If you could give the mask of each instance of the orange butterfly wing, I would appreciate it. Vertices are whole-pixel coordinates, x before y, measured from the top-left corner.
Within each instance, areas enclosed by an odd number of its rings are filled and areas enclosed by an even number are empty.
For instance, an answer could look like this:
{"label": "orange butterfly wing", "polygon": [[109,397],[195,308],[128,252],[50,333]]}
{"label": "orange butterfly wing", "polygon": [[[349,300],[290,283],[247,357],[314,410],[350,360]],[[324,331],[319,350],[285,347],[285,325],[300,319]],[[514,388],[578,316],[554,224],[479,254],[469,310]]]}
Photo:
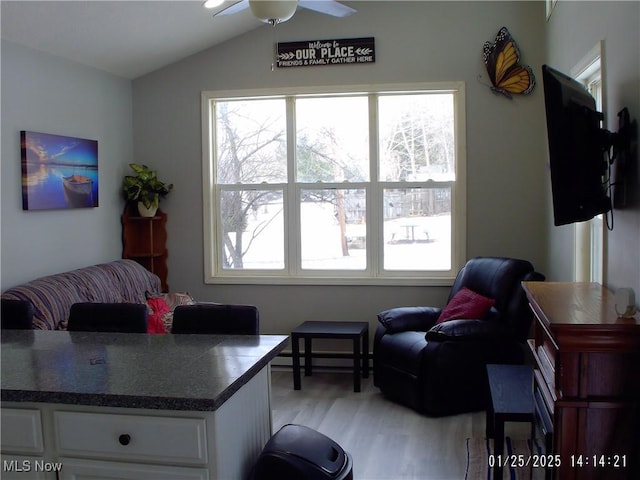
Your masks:
{"label": "orange butterfly wing", "polygon": [[516,94],[528,94],[532,91],[535,84],[533,78],[532,70],[528,67],[518,65],[510,70],[500,83],[497,84],[496,88],[505,90],[508,92]]}
{"label": "orange butterfly wing", "polygon": [[505,42],[502,49],[498,51],[496,58],[495,73],[495,82],[496,86],[501,83],[509,69],[515,65],[519,61],[519,56],[516,48],[514,43],[512,40]]}

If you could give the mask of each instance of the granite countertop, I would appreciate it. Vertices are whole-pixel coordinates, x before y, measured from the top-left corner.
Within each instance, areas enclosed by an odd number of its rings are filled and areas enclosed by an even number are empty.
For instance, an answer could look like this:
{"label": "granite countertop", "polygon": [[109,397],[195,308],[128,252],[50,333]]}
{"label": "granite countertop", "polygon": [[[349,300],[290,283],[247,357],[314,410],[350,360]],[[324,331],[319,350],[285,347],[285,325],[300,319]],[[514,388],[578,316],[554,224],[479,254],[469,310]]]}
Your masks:
{"label": "granite countertop", "polygon": [[241,335],[190,335],[76,332],[36,330],[3,330],[2,334],[1,355],[1,401],[57,403],[97,406],[177,410],[214,411],[282,351],[288,342],[288,336],[276,335],[245,336]]}

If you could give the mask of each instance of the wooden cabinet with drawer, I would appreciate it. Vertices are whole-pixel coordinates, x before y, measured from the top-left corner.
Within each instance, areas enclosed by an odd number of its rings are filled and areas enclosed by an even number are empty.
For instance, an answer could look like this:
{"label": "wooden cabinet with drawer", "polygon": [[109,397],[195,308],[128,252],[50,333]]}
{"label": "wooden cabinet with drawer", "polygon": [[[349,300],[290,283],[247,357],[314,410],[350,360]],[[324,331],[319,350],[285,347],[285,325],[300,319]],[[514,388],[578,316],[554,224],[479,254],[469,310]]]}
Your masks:
{"label": "wooden cabinet with drawer", "polygon": [[127,409],[108,409],[98,410],[79,407],[64,407],[60,409],[55,405],[42,405],[37,409],[6,408],[3,403],[2,413],[2,478],[13,479],[56,480],[93,480],[97,478],[117,480],[207,480],[210,476],[210,437],[206,423],[212,424],[212,414],[203,411],[199,417],[179,412],[158,411],[156,415],[149,415],[139,411]]}
{"label": "wooden cabinet with drawer", "polygon": [[269,366],[259,371],[215,410],[200,410],[133,408],[58,403],[2,402],[2,461],[7,460],[5,471],[0,473],[2,479],[65,480],[219,480],[248,478],[254,463],[264,445],[271,436],[271,416],[269,386]]}
{"label": "wooden cabinet with drawer", "polygon": [[640,445],[638,433],[640,426],[640,322],[635,319],[619,319],[615,311],[613,294],[598,284],[590,283],[524,282],[523,286],[535,315],[534,338],[528,342],[536,364],[535,387],[553,424],[552,453],[561,455],[561,466],[552,472],[556,479],[566,480],[583,479],[623,479],[640,478]]}
{"label": "wooden cabinet with drawer", "polygon": [[[35,477],[18,473],[20,462],[30,463],[33,457],[40,457],[46,480],[167,480],[248,479],[254,464],[271,435],[270,362],[286,346],[287,336],[248,336],[241,338],[222,335],[148,335],[121,333],[12,330],[2,333],[2,455],[9,457],[16,474],[30,480]],[[94,362],[96,352],[107,361]]]}
{"label": "wooden cabinet with drawer", "polygon": [[88,413],[69,411],[54,411],[54,428],[58,453],[62,456],[137,461],[159,464],[182,465],[206,465],[208,461],[207,452],[206,424],[204,418],[178,418],[170,417]]}

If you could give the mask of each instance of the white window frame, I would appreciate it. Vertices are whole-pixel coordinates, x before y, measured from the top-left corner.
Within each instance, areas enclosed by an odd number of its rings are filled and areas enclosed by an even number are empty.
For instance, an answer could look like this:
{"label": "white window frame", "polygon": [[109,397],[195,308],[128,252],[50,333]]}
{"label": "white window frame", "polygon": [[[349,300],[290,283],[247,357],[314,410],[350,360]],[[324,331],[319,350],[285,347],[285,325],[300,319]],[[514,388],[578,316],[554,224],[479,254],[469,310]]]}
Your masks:
{"label": "white window frame", "polygon": [[[603,285],[605,272],[605,223],[602,213],[587,221],[576,223],[574,227],[574,280],[580,282],[597,282]],[[604,61],[603,55],[604,49],[602,40],[571,70],[571,76],[583,84],[595,98],[598,111],[606,112]]]}
{"label": "white window frame", "polygon": [[[209,284],[291,284],[356,285],[451,285],[456,275],[466,260],[466,137],[465,86],[464,82],[422,83],[296,88],[213,91],[203,91],[201,95],[202,137],[203,207],[205,276],[204,281]],[[251,270],[222,269],[215,244],[221,227],[216,220],[214,154],[215,140],[214,136],[215,114],[212,105],[216,99],[329,95],[338,94],[362,94],[371,95],[389,93],[454,93],[454,126],[456,143],[455,166],[455,181],[443,186],[451,186],[451,268],[446,271],[384,271],[382,267],[383,247],[367,249],[367,268],[366,272],[346,270],[301,271],[297,265],[292,265],[281,274]],[[381,231],[383,222],[383,209],[379,197],[383,189],[400,185],[405,188],[413,186],[411,182],[383,182],[377,180],[378,145],[377,128],[377,102],[369,100],[371,174],[368,184],[370,188],[367,198],[367,211],[372,213],[367,218],[367,238],[373,239]],[[299,230],[298,219],[285,218],[285,223],[290,222],[294,227],[285,232],[286,255],[299,255]],[[285,193],[284,201],[289,202],[287,211],[294,216],[299,215],[297,201]],[[290,157],[295,146],[289,144],[288,148]],[[358,188],[360,184],[352,183],[349,188]],[[299,191],[300,185],[295,185],[295,192]],[[332,184],[322,184],[329,189]],[[290,158],[289,171],[292,165]]]}

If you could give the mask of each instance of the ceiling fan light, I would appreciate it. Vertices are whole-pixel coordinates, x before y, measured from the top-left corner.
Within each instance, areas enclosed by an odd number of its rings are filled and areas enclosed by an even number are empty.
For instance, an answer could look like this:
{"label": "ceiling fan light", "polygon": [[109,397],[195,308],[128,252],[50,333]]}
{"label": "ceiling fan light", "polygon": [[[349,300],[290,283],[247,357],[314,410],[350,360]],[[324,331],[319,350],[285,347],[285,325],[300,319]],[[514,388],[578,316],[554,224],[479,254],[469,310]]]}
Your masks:
{"label": "ceiling fan light", "polygon": [[291,18],[295,13],[297,6],[297,0],[249,0],[250,8],[254,16],[265,22],[273,21],[274,19],[278,23],[283,22]]}
{"label": "ceiling fan light", "polygon": [[224,3],[224,0],[205,0],[203,4],[203,7],[208,9],[212,9],[217,7]]}

